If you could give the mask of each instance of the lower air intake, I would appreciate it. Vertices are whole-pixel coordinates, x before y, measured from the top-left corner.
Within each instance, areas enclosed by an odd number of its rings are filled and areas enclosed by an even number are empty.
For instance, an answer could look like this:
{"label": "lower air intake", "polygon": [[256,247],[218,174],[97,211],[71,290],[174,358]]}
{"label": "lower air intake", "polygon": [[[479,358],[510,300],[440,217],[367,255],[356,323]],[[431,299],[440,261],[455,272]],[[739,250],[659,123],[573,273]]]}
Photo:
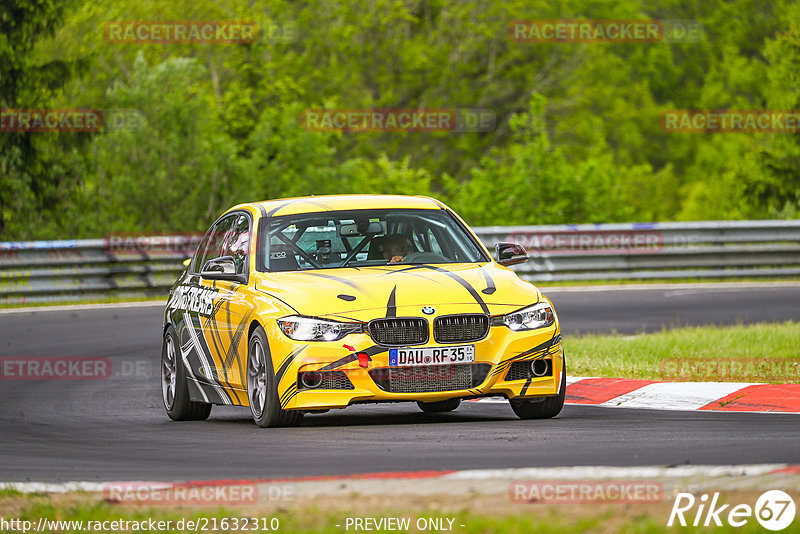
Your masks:
{"label": "lower air intake", "polygon": [[543,372],[543,374],[535,375],[531,367],[532,363],[532,360],[514,362],[510,365],[505,377],[505,381],[525,380],[532,378],[550,377],[553,376],[552,361],[551,359],[541,359],[539,372]]}
{"label": "lower air intake", "polygon": [[485,379],[492,365],[484,363],[478,364],[460,364],[407,367],[394,367],[373,369],[370,373],[371,377],[382,390],[393,393],[415,393],[442,392],[468,389],[479,386]]}

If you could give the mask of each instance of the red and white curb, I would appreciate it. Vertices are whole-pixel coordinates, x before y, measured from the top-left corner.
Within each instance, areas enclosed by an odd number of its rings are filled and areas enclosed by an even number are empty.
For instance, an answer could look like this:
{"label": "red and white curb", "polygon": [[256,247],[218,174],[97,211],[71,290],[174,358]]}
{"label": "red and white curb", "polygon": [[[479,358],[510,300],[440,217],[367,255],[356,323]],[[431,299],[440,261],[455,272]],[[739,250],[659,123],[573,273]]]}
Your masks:
{"label": "red and white curb", "polygon": [[[639,408],[664,410],[744,412],[757,413],[800,413],[800,384],[778,384],[711,382],[663,382],[651,380],[585,377],[568,377],[566,404],[594,405],[606,407]],[[474,402],[508,402],[504,398],[493,397],[477,400]]]}
{"label": "red and white curb", "polygon": [[[258,488],[259,500],[275,500],[274,494],[286,500],[314,497],[327,497],[359,493],[373,495],[444,495],[507,494],[510,482],[522,480],[535,481],[648,480],[661,481],[666,492],[685,487],[727,489],[768,489],[777,487],[800,492],[800,466],[788,464],[754,464],[750,465],[699,465],[622,467],[608,466],[543,467],[433,471],[391,472],[330,476],[316,476],[291,478],[165,482],[73,482],[57,483],[35,482],[0,482],[0,489],[15,490],[24,493],[63,493],[76,492],[109,495],[109,486],[123,492],[128,485],[135,491],[144,487],[149,487],[147,495],[150,503],[154,492],[173,490],[177,488],[215,488],[248,487]],[[281,492],[271,491],[281,487]]]}

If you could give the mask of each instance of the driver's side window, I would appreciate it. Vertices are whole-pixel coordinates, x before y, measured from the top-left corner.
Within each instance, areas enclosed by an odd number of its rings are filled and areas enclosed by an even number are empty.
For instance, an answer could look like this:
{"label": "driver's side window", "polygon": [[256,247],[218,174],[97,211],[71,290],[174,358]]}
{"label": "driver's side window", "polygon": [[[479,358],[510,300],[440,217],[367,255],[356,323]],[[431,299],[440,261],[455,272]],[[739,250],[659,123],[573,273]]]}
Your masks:
{"label": "driver's side window", "polygon": [[236,270],[236,274],[243,274],[247,265],[247,258],[250,252],[250,230],[249,219],[245,215],[241,214],[237,217],[235,224],[228,233],[229,239],[226,240],[224,255],[232,256]]}
{"label": "driver's side window", "polygon": [[208,233],[202,245],[198,250],[198,257],[194,264],[194,271],[198,273],[202,271],[204,265],[210,260],[224,255],[226,240],[237,218],[238,214],[233,214],[220,220]]}

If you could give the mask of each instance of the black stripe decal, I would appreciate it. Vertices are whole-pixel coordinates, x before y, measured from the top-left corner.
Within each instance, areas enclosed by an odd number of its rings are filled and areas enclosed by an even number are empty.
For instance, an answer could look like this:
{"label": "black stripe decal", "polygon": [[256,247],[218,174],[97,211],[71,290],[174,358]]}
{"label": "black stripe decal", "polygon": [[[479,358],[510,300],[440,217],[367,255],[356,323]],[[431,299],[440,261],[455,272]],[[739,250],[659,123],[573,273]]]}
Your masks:
{"label": "black stripe decal", "polygon": [[286,358],[280,368],[276,374],[276,384],[280,384],[283,376],[292,362],[301,352],[307,348],[307,346],[303,346],[299,348],[292,351]]}
{"label": "black stripe decal", "polygon": [[447,270],[433,266],[426,265],[421,267],[423,267],[443,273],[459,283],[470,293],[486,314],[490,314],[488,307],[476,290],[465,280],[461,277]]}
{"label": "black stripe decal", "polygon": [[[351,353],[346,356],[319,369],[321,371],[326,371],[338,368],[358,359],[357,353]],[[375,345],[359,352],[365,353],[370,357],[388,351],[388,348]]]}
{"label": "black stripe decal", "polygon": [[293,391],[296,393],[297,386],[297,382],[293,382],[284,392],[281,396],[280,401],[281,405],[283,406],[287,404],[290,396]]}
{"label": "black stripe decal", "polygon": [[[221,345],[221,338],[219,346],[217,343],[217,338],[219,335],[215,319],[213,315],[206,318],[205,322],[205,326],[211,333],[212,340],[217,354],[220,355],[220,360],[222,364],[222,359],[221,352],[219,348]],[[227,374],[225,370],[224,363],[223,366],[223,373],[228,386],[231,384],[227,381]],[[201,332],[203,331],[198,331],[198,337],[202,337]],[[201,325],[204,319],[200,318]],[[212,364],[214,361],[212,357]]]}
{"label": "black stripe decal", "polygon": [[387,269],[387,272],[382,276],[401,273],[414,270],[422,269],[428,267],[425,265],[415,265],[401,269]]}
{"label": "black stripe decal", "polygon": [[336,281],[344,284],[350,287],[359,291],[364,292],[364,290],[357,284],[351,281],[341,277],[319,273],[313,272],[299,271],[301,274],[320,277]]}
{"label": "black stripe decal", "polygon": [[391,273],[386,273],[387,275],[411,271],[417,269],[428,269],[443,273],[451,278],[455,280],[467,290],[485,313],[490,314],[488,307],[479,294],[466,280],[456,274],[444,269],[430,265],[418,265],[394,271]]}
{"label": "black stripe decal", "polygon": [[[230,384],[226,386],[222,382],[221,378],[202,330],[202,319],[199,315],[195,316],[189,316],[192,323],[191,327],[197,337],[200,347],[208,361],[211,372],[213,376],[207,377],[202,374],[199,375],[206,379],[211,386],[218,385],[223,390],[223,394],[233,403],[233,399],[229,393],[225,390],[226,387],[230,388]],[[196,327],[194,322],[196,318],[197,322]],[[202,364],[200,368],[202,369]]]}
{"label": "black stripe decal", "polygon": [[360,323],[364,321],[361,321],[361,320],[347,316],[339,314],[331,314],[324,316],[327,317],[333,317],[338,318],[345,319],[349,321]]}
{"label": "black stripe decal", "polygon": [[200,391],[204,392],[208,401],[212,404],[224,405],[226,402],[217,389],[208,384],[191,379],[187,379],[187,384],[190,389],[193,387],[197,389],[193,396],[190,392],[190,399],[204,402],[202,399],[202,394]]}
{"label": "black stripe decal", "polygon": [[291,392],[282,402],[282,406],[285,406],[289,404],[294,398],[298,393],[298,391],[295,387]]}
{"label": "black stripe decal", "polygon": [[544,352],[548,351],[553,345],[561,340],[561,334],[554,334],[554,336],[549,340],[533,348],[523,352],[514,357],[509,360],[515,360],[523,358],[526,356],[539,352]]}
{"label": "black stripe decal", "polygon": [[318,207],[325,211],[331,211],[330,206],[320,203],[308,200],[302,199],[298,199],[296,200],[292,200],[284,203],[271,210],[268,214],[266,215],[270,217],[276,214],[280,210],[292,204],[299,203],[307,203]]}
{"label": "black stripe decal", "polygon": [[519,396],[524,396],[530,386],[532,381],[532,377],[529,377],[523,387],[521,391]]}
{"label": "black stripe decal", "polygon": [[492,279],[486,271],[485,268],[481,268],[481,271],[484,277],[487,284],[486,288],[482,290],[482,293],[489,295],[495,293],[496,287]]}
{"label": "black stripe decal", "polygon": [[529,356],[538,354],[538,358],[549,352],[553,345],[554,345],[561,341],[561,334],[555,334],[551,339],[508,359],[499,362],[492,374],[494,377],[509,367],[511,362],[523,359]]}
{"label": "black stripe decal", "polygon": [[387,305],[386,318],[393,318],[397,317],[396,294],[397,285],[395,285],[390,295]]}
{"label": "black stripe decal", "polygon": [[[227,354],[226,355],[226,366],[232,366],[234,359],[237,359],[239,346],[245,329],[252,314],[252,309],[245,314],[237,327]],[[241,374],[241,362],[239,359],[239,370]]]}
{"label": "black stripe decal", "polygon": [[[228,377],[228,370],[227,355],[223,360],[223,352],[221,349],[224,345],[222,341],[216,319],[216,314],[221,310],[222,306],[227,304],[226,308],[228,316],[228,321],[230,324],[230,298],[225,298],[233,294],[236,290],[232,290],[221,289],[219,294],[223,292],[223,296],[217,298],[213,306],[211,314],[206,319],[205,326],[210,330],[216,353],[217,353],[223,366],[223,373],[225,382],[229,388],[233,388]],[[218,376],[218,382],[223,385]],[[202,318],[198,315],[199,320],[202,322]],[[199,331],[198,336],[203,339]],[[216,289],[216,280],[213,285]],[[213,357],[211,361],[213,364]],[[209,349],[210,356],[210,346]]]}
{"label": "black stripe decal", "polygon": [[272,216],[278,211],[284,207],[287,206],[292,203],[291,201],[289,202],[285,202],[274,208],[266,214],[267,218]]}
{"label": "black stripe decal", "polygon": [[358,359],[357,353],[351,353],[346,356],[319,369],[321,371],[325,371],[334,369],[338,368]]}

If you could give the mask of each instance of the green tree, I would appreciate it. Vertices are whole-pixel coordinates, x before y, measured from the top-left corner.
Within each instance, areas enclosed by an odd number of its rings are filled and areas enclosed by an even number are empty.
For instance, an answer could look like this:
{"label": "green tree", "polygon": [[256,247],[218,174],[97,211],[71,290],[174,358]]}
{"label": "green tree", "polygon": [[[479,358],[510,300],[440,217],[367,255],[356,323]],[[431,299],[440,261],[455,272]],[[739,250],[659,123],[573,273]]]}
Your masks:
{"label": "green tree", "polygon": [[[34,49],[37,43],[53,35],[62,20],[64,10],[71,4],[50,0],[10,0],[0,4],[0,108],[32,108],[48,105],[54,94],[66,84],[75,70],[85,63],[79,57],[71,60],[52,59],[42,62],[38,61]],[[30,132],[0,132],[0,236],[29,237],[50,233],[60,227],[58,213],[60,205],[72,196],[77,177],[69,174],[69,169],[53,160],[43,157],[42,145],[49,139],[42,139],[43,134]],[[62,143],[76,143],[76,136],[48,134],[52,137],[60,137]]]}

